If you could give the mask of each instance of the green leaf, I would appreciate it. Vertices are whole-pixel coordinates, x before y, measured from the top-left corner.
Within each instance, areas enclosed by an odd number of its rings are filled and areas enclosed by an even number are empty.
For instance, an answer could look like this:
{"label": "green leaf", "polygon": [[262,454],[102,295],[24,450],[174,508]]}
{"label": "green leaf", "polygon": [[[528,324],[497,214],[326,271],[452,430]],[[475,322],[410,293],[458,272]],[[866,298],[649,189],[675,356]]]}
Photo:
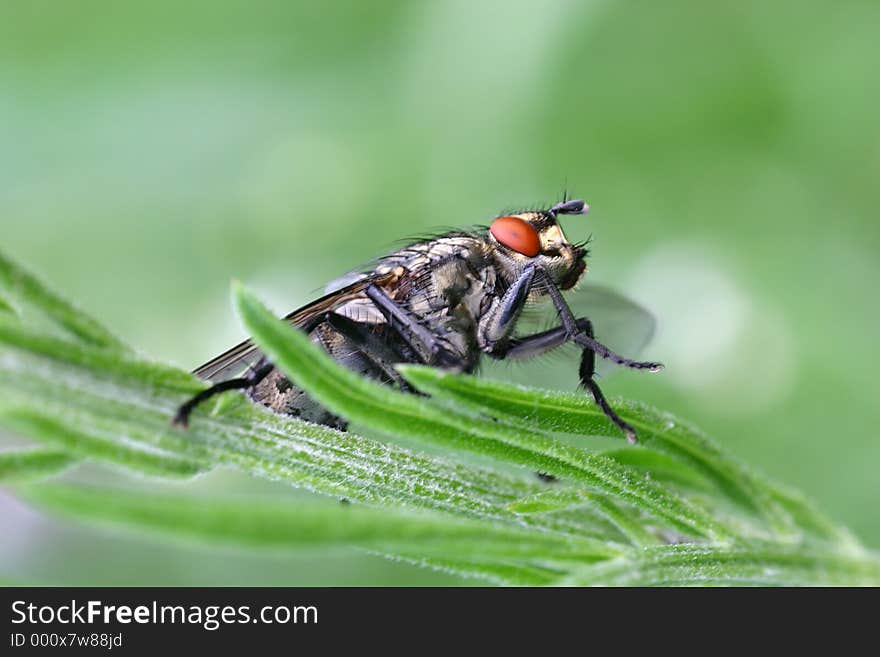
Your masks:
{"label": "green leaf", "polygon": [[[400,367],[405,377],[429,396],[409,395],[358,376],[343,368],[301,333],[274,317],[249,293],[237,287],[233,299],[246,328],[271,359],[312,396],[379,440],[272,414],[233,391],[196,409],[188,431],[170,426],[177,406],[206,385],[184,371],[136,356],[102,328],[3,259],[0,280],[0,426],[47,445],[45,449],[0,453],[0,479],[30,482],[15,489],[34,505],[72,518],[165,538],[247,550],[360,549],[411,563],[505,584],[878,584],[880,559],[798,493],[781,487],[729,455],[681,420],[633,402],[613,401],[622,416],[638,428],[642,444],[628,447],[598,408],[581,396],[508,385],[422,367]],[[222,466],[324,495],[329,501],[290,502],[267,497],[202,497],[191,476]],[[131,490],[33,481],[85,460],[151,478],[149,489]],[[554,474],[556,484],[540,483],[533,472]],[[432,448],[429,455],[411,447],[420,443]]]}
{"label": "green leaf", "polygon": [[0,482],[17,482],[43,478],[60,473],[77,463],[77,459],[68,453],[52,449],[35,448],[26,450],[12,450],[0,451]]}
{"label": "green leaf", "polygon": [[0,312],[12,314],[17,315],[17,312],[13,306],[0,295]]}
{"label": "green leaf", "polygon": [[[720,449],[694,428],[669,414],[656,411],[639,404],[616,400],[616,411],[639,431],[641,445],[671,457],[695,475],[713,483],[729,502],[742,506],[747,511],[760,514],[773,532],[783,536],[795,536],[799,531],[791,516],[778,499],[769,483],[731,455],[722,453]],[[460,376],[432,368],[407,366],[399,368],[408,380],[420,390],[460,407],[466,407],[515,424],[552,433],[560,432],[581,435],[616,435],[617,431],[600,410],[585,397],[566,393],[537,390],[469,377]],[[815,526],[824,525],[826,538],[840,535],[831,522],[819,521]]]}
{"label": "green leaf", "polygon": [[506,526],[502,523],[455,520],[429,513],[391,512],[336,502],[281,503],[267,498],[224,498],[142,493],[122,490],[53,484],[27,487],[24,496],[40,506],[68,515],[111,526],[120,526],[160,533],[179,539],[260,549],[310,549],[340,546],[354,546],[377,552],[423,559],[442,559],[450,554],[473,563],[512,564],[551,557],[554,561],[581,562],[607,558],[621,554],[620,550],[610,550],[589,539],[530,531],[524,528]]}
{"label": "green leaf", "polygon": [[62,330],[66,334],[88,344],[120,350],[127,350],[126,346],[117,338],[95,321],[55,294],[34,277],[0,253],[0,310],[14,314],[31,327],[48,327]]}
{"label": "green leaf", "polygon": [[[0,344],[7,350],[0,363],[0,412],[19,414],[27,411],[100,438],[76,443],[78,452],[92,459],[125,467],[131,462],[126,451],[106,450],[100,439],[145,450],[160,450],[202,463],[231,466],[264,478],[276,479],[330,495],[371,502],[384,502],[447,510],[484,518],[500,514],[510,500],[538,489],[538,485],[488,470],[464,468],[361,437],[271,414],[247,402],[228,407],[221,418],[197,417],[188,430],[172,428],[170,421],[178,405],[201,386],[191,375],[117,354],[110,357],[103,351],[13,329],[0,323]],[[37,431],[19,425],[21,434],[38,439],[45,437]]]}
{"label": "green leaf", "polygon": [[661,538],[651,533],[643,524],[632,517],[626,510],[621,508],[608,496],[591,493],[583,489],[567,487],[559,489],[542,492],[517,501],[509,505],[510,509],[519,513],[529,514],[554,512],[576,506],[592,506],[618,528],[629,539],[632,544],[640,547],[652,545],[661,542]]}
{"label": "green leaf", "polygon": [[0,426],[20,434],[48,443],[54,448],[65,449],[69,455],[85,456],[107,461],[144,474],[173,477],[197,475],[203,468],[199,463],[181,458],[160,449],[148,449],[134,445],[128,445],[120,440],[82,432],[72,428],[72,424],[63,424],[31,410],[29,409],[0,409]]}
{"label": "green leaf", "polygon": [[514,427],[498,422],[489,422],[456,412],[453,408],[441,408],[419,397],[402,393],[359,376],[335,363],[303,334],[270,314],[254,296],[238,286],[235,291],[235,302],[243,322],[255,341],[292,380],[332,411],[355,422],[367,424],[389,435],[413,438],[440,445],[501,459],[558,477],[571,478],[600,491],[643,506],[647,511],[672,524],[677,530],[695,535],[722,537],[729,536],[729,530],[679,497],[669,495],[660,487],[641,477],[636,477],[612,460],[582,449],[573,448],[524,427]]}
{"label": "green leaf", "polygon": [[880,582],[880,564],[876,555],[854,554],[815,550],[810,548],[757,544],[733,549],[708,546],[676,545],[646,549],[635,564],[624,558],[581,569],[562,581],[566,585],[671,586],[747,585],[758,586],[877,586]]}

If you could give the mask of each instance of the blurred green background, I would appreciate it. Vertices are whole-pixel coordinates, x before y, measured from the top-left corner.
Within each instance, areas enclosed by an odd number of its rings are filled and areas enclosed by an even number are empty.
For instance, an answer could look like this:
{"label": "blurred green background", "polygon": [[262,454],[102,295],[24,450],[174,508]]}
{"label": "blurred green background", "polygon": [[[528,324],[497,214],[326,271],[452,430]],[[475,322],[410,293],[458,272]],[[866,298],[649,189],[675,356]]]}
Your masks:
{"label": "blurred green background", "polygon": [[[0,246],[149,356],[192,368],[242,337],[227,297],[230,277],[244,279],[283,313],[301,304],[327,281],[385,251],[398,239],[436,227],[484,222],[502,209],[556,201],[565,188],[592,204],[591,214],[565,223],[571,239],[594,238],[589,277],[636,298],[657,316],[660,332],[645,354],[668,363],[660,376],[621,373],[604,381],[607,393],[637,398],[692,420],[729,449],[770,474],[809,493],[871,546],[880,547],[880,476],[878,341],[880,334],[880,227],[877,216],[880,169],[880,2],[861,2],[385,2],[1,2],[0,16]],[[353,553],[266,557],[163,544],[44,518],[4,494],[0,508],[2,574],[22,580],[57,583],[440,584],[459,580]],[[251,489],[253,484],[219,472],[197,482],[204,489]]]}

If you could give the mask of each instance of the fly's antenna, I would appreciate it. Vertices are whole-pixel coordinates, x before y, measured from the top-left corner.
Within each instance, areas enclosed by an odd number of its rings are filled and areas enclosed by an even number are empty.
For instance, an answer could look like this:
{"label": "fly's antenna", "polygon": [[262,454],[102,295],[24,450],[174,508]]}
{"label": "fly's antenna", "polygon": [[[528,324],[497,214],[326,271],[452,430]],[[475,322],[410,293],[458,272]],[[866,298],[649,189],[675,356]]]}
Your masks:
{"label": "fly's antenna", "polygon": [[545,214],[554,219],[557,215],[564,214],[584,214],[588,212],[589,206],[582,200],[563,200],[562,202],[558,203],[548,210],[547,210]]}

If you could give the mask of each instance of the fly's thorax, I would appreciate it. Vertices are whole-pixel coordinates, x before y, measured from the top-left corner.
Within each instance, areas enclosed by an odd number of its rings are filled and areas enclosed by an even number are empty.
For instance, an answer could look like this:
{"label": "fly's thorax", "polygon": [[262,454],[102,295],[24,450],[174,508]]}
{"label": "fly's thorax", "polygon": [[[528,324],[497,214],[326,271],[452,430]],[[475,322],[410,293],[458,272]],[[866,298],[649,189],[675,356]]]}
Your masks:
{"label": "fly's thorax", "polygon": [[434,315],[439,320],[443,317],[452,318],[455,314],[457,325],[462,323],[462,314],[456,311],[461,307],[468,310],[472,316],[478,315],[482,297],[494,289],[495,273],[491,262],[486,258],[485,245],[475,237],[440,238],[426,248],[424,259],[409,262],[406,276],[401,279],[396,294],[416,314],[426,319]]}
{"label": "fly's thorax", "polygon": [[447,349],[461,358],[463,363],[475,362],[477,350],[475,337],[477,324],[496,288],[497,274],[488,243],[484,236],[477,233],[451,233],[423,242],[414,244],[383,257],[376,265],[374,272],[401,272],[385,288],[391,298],[403,308],[414,315],[422,326],[430,329]]}
{"label": "fly's thorax", "polygon": [[375,266],[375,273],[400,272],[394,283],[396,298],[423,291],[454,298],[467,289],[474,274],[489,265],[485,239],[477,235],[461,233],[439,236],[429,241],[417,243],[383,257]]}

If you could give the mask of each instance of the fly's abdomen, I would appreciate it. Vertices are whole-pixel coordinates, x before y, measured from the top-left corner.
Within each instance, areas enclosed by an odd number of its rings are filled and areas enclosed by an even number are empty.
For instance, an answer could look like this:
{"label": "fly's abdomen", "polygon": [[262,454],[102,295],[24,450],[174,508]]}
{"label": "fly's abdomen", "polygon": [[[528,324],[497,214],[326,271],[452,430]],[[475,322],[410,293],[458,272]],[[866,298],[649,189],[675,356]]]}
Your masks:
{"label": "fly's abdomen", "polygon": [[266,406],[275,412],[340,429],[344,429],[346,425],[345,421],[331,413],[317,402],[310,397],[301,389],[290,382],[280,370],[275,369],[257,385],[249,390],[249,395],[253,400]]}
{"label": "fly's abdomen", "polygon": [[[340,429],[344,429],[348,425],[346,421],[328,410],[293,383],[279,369],[274,369],[264,379],[248,391],[249,396],[255,401],[266,406],[275,412]],[[390,383],[389,371],[393,364],[384,362],[374,354],[367,355],[362,347],[325,322],[321,322],[310,334],[312,340],[324,348],[338,363],[360,375],[380,380],[384,383]],[[375,329],[381,331],[381,326]]]}

